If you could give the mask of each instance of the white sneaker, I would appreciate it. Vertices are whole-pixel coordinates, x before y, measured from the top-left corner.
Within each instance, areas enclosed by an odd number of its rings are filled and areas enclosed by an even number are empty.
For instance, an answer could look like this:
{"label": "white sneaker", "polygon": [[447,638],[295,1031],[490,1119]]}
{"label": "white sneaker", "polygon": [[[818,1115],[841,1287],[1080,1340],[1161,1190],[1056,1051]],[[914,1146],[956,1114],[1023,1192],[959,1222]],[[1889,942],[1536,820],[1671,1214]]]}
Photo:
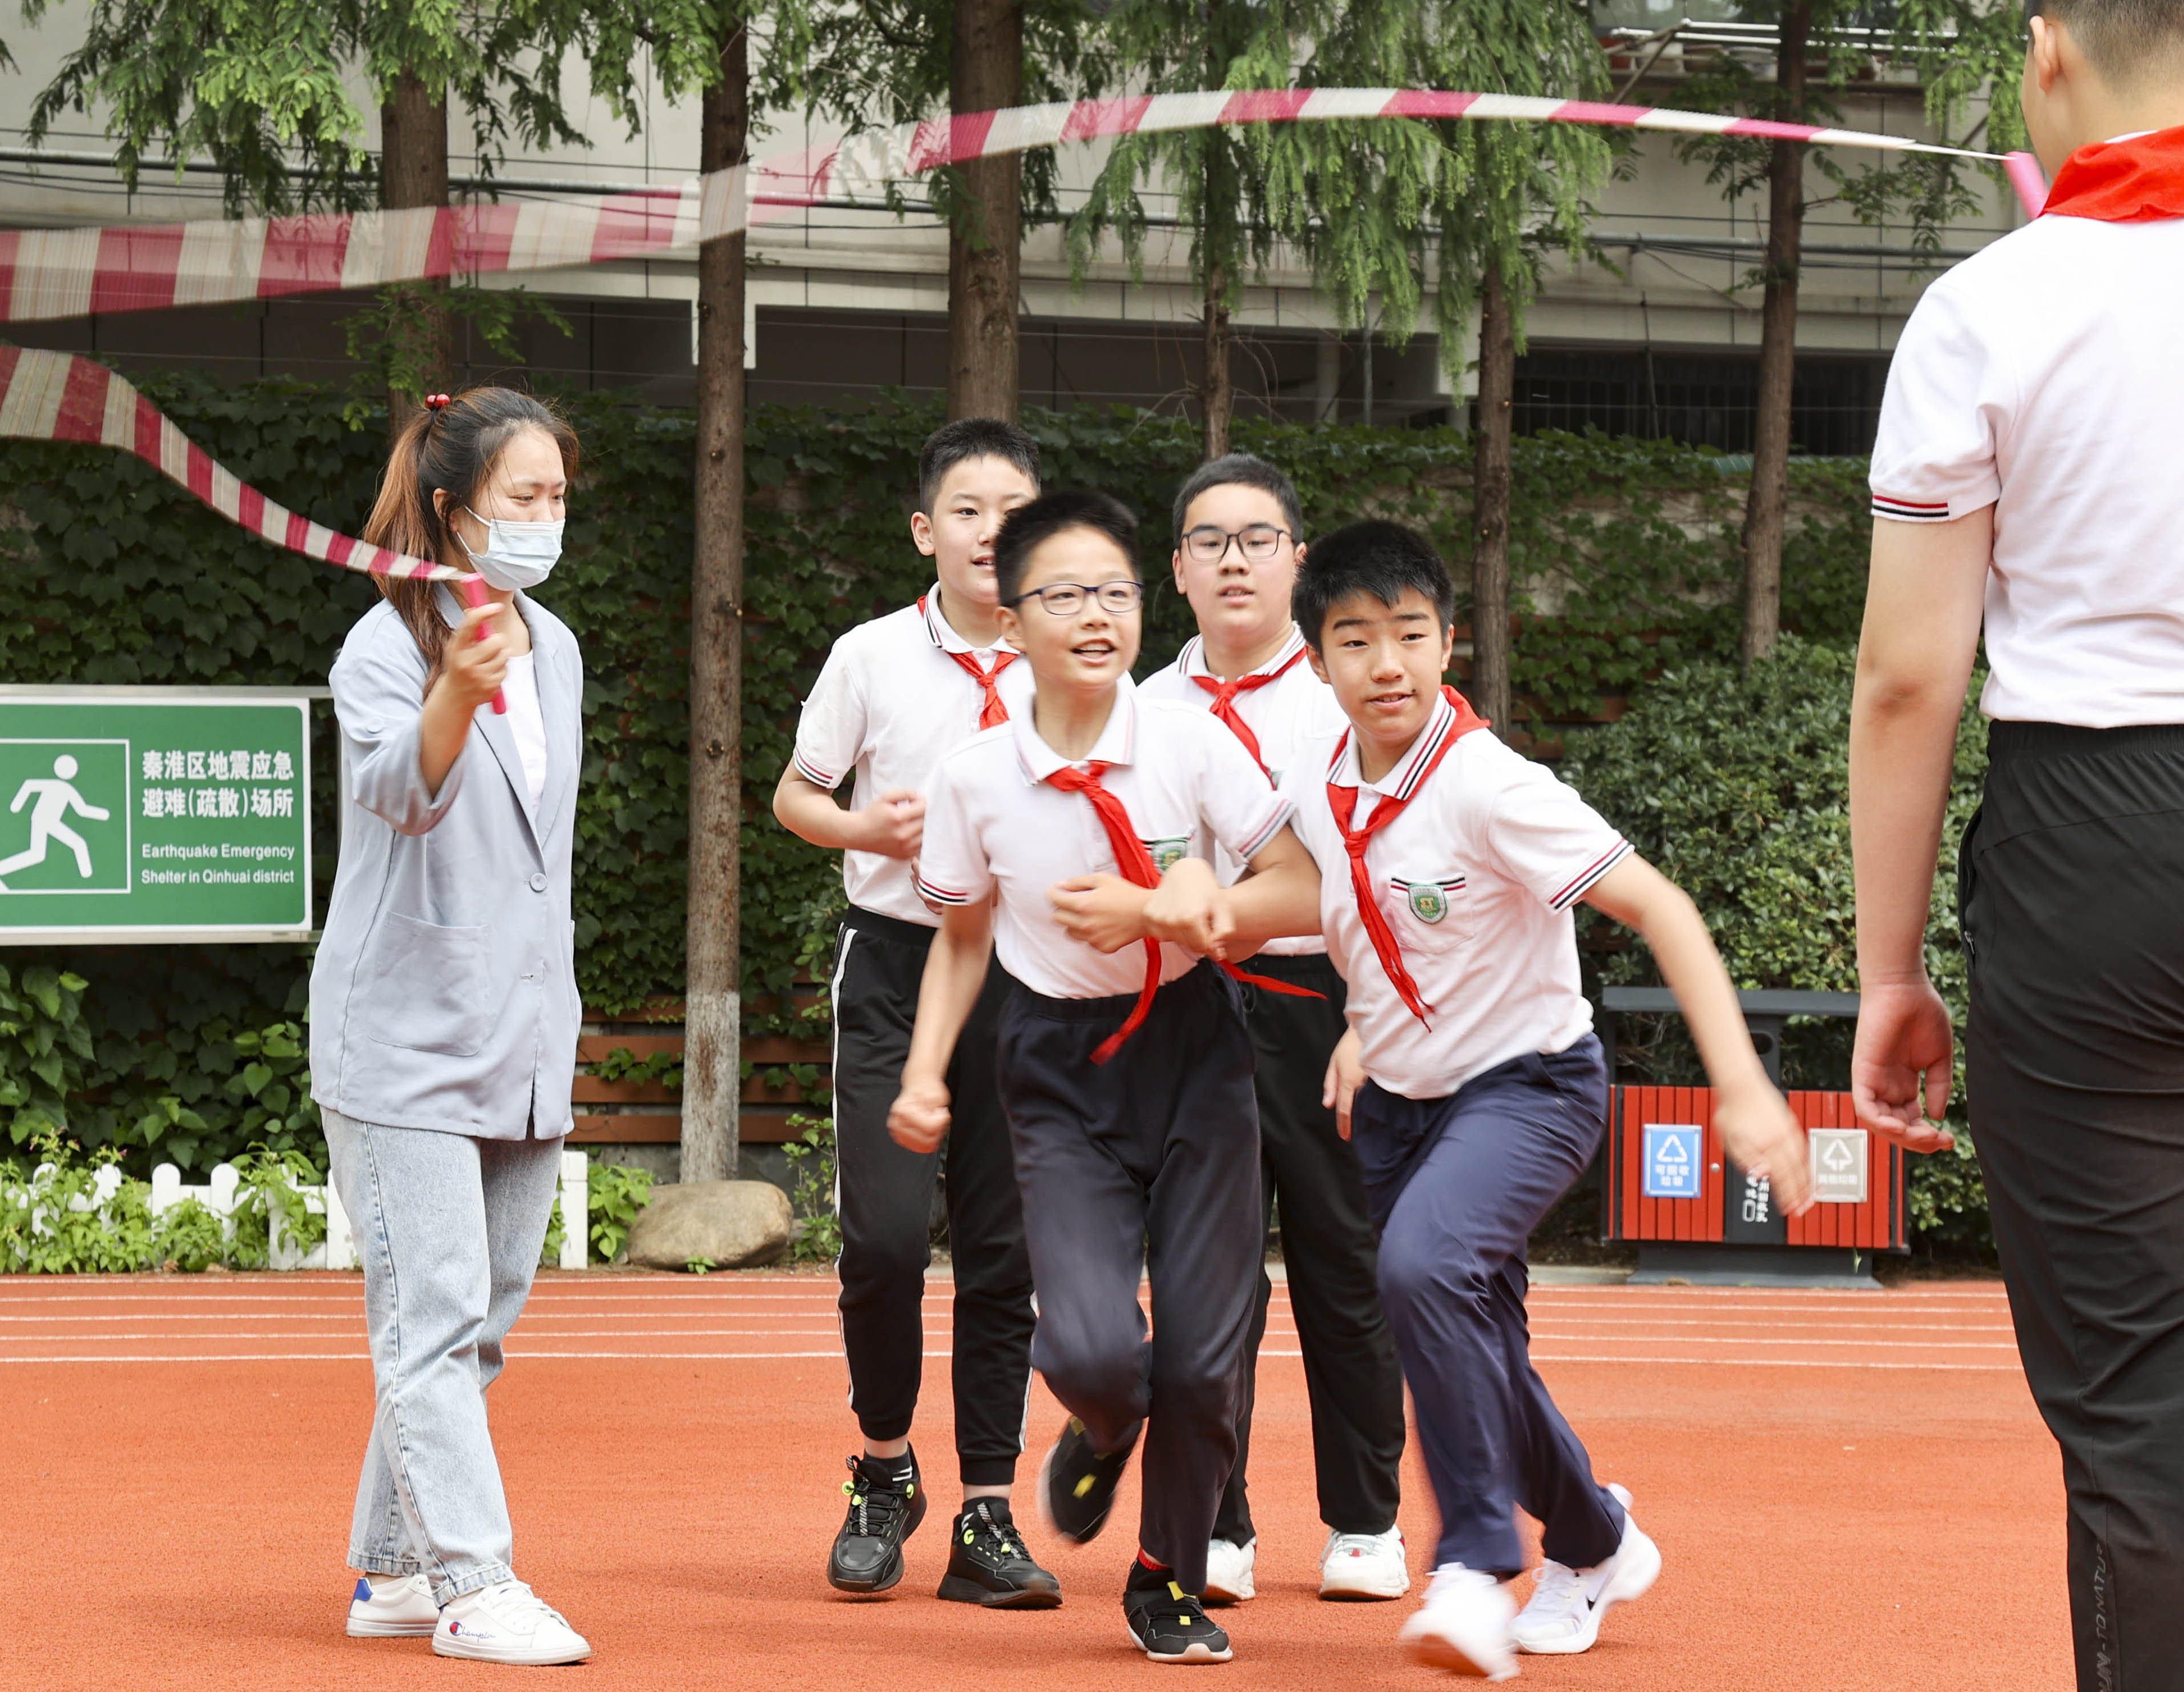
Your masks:
{"label": "white sneaker", "polygon": [[1513,1624],[1519,1648],[1532,1654],[1578,1654],[1591,1649],[1607,1611],[1617,1604],[1637,1599],[1651,1589],[1661,1571],[1663,1560],[1658,1545],[1637,1527],[1628,1511],[1630,1493],[1618,1484],[1609,1489],[1626,1507],[1625,1524],[1617,1553],[1601,1564],[1587,1569],[1572,1569],[1549,1559],[1535,1572],[1536,1590]]}
{"label": "white sneaker", "polygon": [[432,1641],[435,1655],[515,1665],[537,1666],[582,1661],[592,1653],[590,1645],[560,1614],[535,1596],[526,1583],[512,1578],[461,1596],[443,1608]]}
{"label": "white sneaker", "polygon": [[346,1633],[351,1638],[424,1637],[433,1634],[440,1613],[428,1577],[420,1572],[408,1577],[359,1578],[348,1610]]}
{"label": "white sneaker", "polygon": [[1450,1563],[1436,1570],[1422,1607],[1406,1622],[1398,1636],[1409,1645],[1415,1658],[1427,1666],[1497,1682],[1514,1678],[1518,1671],[1511,1626],[1515,1607],[1502,1583],[1490,1574]]}
{"label": "white sneaker", "polygon": [[1379,1534],[1330,1533],[1322,1556],[1320,1595],[1324,1600],[1390,1600],[1403,1596],[1410,1589],[1405,1545],[1400,1528],[1394,1527]]}
{"label": "white sneaker", "polygon": [[1209,1543],[1206,1564],[1206,1578],[1201,1601],[1208,1605],[1231,1604],[1251,1600],[1256,1595],[1254,1577],[1256,1539],[1248,1540],[1240,1545],[1217,1538]]}

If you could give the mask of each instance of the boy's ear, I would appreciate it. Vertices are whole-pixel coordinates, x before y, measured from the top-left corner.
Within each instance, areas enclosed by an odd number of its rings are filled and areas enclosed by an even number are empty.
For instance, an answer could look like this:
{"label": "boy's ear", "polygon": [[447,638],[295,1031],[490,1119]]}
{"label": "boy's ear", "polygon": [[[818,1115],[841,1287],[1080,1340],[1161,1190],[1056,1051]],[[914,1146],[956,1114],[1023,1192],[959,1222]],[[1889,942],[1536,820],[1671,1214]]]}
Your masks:
{"label": "boy's ear", "polygon": [[930,557],[934,555],[937,550],[937,543],[929,515],[922,511],[913,512],[911,520],[911,530],[914,544],[922,554]]}
{"label": "boy's ear", "polygon": [[1331,686],[1331,679],[1322,654],[1318,646],[1307,640],[1306,654],[1310,668],[1320,682]]}
{"label": "boy's ear", "polygon": [[1178,548],[1172,553],[1171,562],[1172,574],[1174,586],[1178,595],[1187,598],[1187,593],[1184,559]]}
{"label": "boy's ear", "polygon": [[1443,644],[1440,669],[1445,677],[1453,665],[1454,626],[1451,621],[1442,625]]}

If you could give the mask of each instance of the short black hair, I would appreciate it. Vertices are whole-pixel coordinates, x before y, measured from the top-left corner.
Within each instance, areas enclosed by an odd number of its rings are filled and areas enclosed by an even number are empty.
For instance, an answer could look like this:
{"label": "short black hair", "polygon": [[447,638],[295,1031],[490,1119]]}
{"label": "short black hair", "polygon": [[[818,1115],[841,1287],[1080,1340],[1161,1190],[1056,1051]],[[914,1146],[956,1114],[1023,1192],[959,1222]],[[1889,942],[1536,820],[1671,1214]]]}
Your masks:
{"label": "short black hair", "polygon": [[1188,508],[1199,497],[1213,487],[1236,485],[1258,488],[1273,496],[1279,503],[1294,541],[1302,541],[1302,516],[1300,501],[1291,479],[1276,465],[1251,454],[1233,453],[1205,463],[1187,478],[1177,493],[1173,508],[1173,547],[1180,550]]}
{"label": "short black hair", "polygon": [[1440,627],[1445,630],[1452,624],[1455,597],[1452,582],[1440,558],[1425,536],[1394,522],[1370,520],[1346,525],[1313,543],[1300,570],[1292,593],[1293,615],[1312,649],[1321,652],[1324,622],[1334,606],[1359,594],[1368,594],[1391,608],[1398,604],[1405,589],[1415,589],[1432,604]]}
{"label": "short black hair", "polygon": [[2184,65],[2184,0],[2031,0],[2025,8],[2027,18],[2042,14],[2066,25],[2096,70],[2111,83],[2125,87],[2141,86],[2150,75],[2173,75]]}
{"label": "short black hair", "polygon": [[950,421],[928,437],[921,451],[919,470],[919,511],[932,514],[947,472],[959,464],[980,457],[1000,458],[1022,471],[1037,489],[1040,481],[1040,454],[1036,441],[1019,426],[996,418],[971,417]]}
{"label": "short black hair", "polygon": [[994,561],[999,603],[1012,606],[1021,597],[1021,588],[1031,554],[1041,543],[1060,533],[1074,529],[1090,530],[1108,537],[1121,549],[1134,576],[1139,575],[1136,551],[1138,526],[1134,516],[1120,502],[1102,492],[1065,490],[1046,494],[1008,513],[995,540]]}

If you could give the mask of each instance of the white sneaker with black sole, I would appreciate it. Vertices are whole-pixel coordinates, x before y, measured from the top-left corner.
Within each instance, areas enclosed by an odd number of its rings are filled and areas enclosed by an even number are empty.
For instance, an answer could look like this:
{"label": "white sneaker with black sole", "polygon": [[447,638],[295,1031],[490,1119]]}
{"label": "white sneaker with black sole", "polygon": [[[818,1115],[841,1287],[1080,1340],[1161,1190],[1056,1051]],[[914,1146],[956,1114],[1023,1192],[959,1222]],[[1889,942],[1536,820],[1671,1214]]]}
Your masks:
{"label": "white sneaker with black sole", "polygon": [[1216,1538],[1208,1544],[1205,1587],[1201,1598],[1208,1606],[1229,1605],[1250,1600],[1256,1596],[1255,1579],[1256,1539],[1240,1544]]}
{"label": "white sneaker with black sole", "polygon": [[1605,1615],[1618,1604],[1641,1598],[1652,1588],[1662,1570],[1663,1558],[1658,1545],[1638,1528],[1629,1513],[1630,1494],[1618,1483],[1608,1489],[1626,1508],[1625,1521],[1618,1551],[1605,1561],[1591,1568],[1574,1569],[1548,1559],[1535,1571],[1535,1591],[1513,1625],[1518,1647],[1531,1654],[1578,1654],[1589,1650],[1596,1641]]}
{"label": "white sneaker with black sole", "polygon": [[1377,1534],[1331,1532],[1322,1555],[1320,1598],[1334,1600],[1384,1600],[1402,1597],[1411,1588],[1406,1548],[1400,1528],[1393,1528]]}
{"label": "white sneaker with black sole", "polygon": [[582,1661],[591,1655],[591,1646],[559,1613],[535,1596],[526,1583],[512,1578],[463,1595],[443,1608],[432,1639],[432,1650],[437,1656],[522,1666],[541,1666]]}
{"label": "white sneaker with black sole", "polygon": [[1406,1622],[1399,1635],[1418,1661],[1430,1667],[1496,1682],[1514,1678],[1518,1669],[1511,1626],[1515,1607],[1502,1583],[1492,1575],[1450,1563],[1436,1569],[1422,1607]]}
{"label": "white sneaker with black sole", "polygon": [[429,1578],[421,1573],[405,1577],[359,1578],[348,1612],[345,1633],[351,1638],[427,1637],[433,1633],[440,1615]]}

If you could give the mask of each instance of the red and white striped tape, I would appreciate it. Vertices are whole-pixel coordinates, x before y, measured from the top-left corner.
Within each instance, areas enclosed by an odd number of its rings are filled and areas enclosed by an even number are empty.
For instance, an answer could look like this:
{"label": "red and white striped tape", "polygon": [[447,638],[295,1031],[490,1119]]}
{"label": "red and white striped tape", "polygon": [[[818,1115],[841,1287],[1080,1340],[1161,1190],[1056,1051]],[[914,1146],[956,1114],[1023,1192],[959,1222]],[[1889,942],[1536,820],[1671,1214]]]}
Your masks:
{"label": "red and white striped tape", "polygon": [[242,481],[185,437],[175,424],[120,376],[84,358],[0,344],[0,437],[102,445],[131,452],[184,487],[219,514],[272,543],[343,568],[398,577],[460,580],[464,573],[341,535],[287,509]]}
{"label": "red and white striped tape", "polygon": [[1125,135],[1272,122],[1390,118],[1560,122],[1680,133],[1735,136],[1998,161],[2003,157],[1875,133],[1643,107],[1490,94],[1373,88],[1191,92],[1022,107],[905,124],[853,137],[836,146],[784,154],[648,192],[612,195],[590,202],[508,202],[389,212],[0,232],[0,321],[25,321],[249,300],[448,276],[531,271],[658,257],[831,200],[869,197],[892,183],[966,160]]}

